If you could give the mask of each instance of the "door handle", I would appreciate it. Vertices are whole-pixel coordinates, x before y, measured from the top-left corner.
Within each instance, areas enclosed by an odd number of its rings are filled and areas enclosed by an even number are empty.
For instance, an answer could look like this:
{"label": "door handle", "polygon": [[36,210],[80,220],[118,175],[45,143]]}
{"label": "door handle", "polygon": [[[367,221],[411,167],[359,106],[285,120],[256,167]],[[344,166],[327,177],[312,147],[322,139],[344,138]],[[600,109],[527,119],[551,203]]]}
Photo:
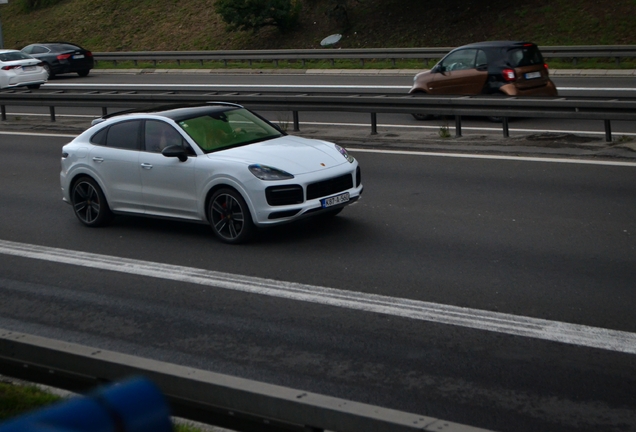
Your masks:
{"label": "door handle", "polygon": [[105,160],[101,157],[93,157],[92,159],[93,161],[99,163],[101,163]]}
{"label": "door handle", "polygon": [[147,163],[143,163],[142,162],[141,167],[148,170],[152,168],[154,166],[151,164]]}

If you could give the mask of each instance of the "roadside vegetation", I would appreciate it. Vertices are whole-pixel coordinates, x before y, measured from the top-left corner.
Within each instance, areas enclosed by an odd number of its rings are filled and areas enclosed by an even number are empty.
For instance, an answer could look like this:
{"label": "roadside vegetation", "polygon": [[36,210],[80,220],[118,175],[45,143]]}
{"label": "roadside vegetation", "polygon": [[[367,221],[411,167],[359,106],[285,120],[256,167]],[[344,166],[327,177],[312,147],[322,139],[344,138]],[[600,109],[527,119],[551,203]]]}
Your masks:
{"label": "roadside vegetation", "polygon": [[250,20],[240,20],[248,13],[238,6],[248,6],[254,2],[242,0],[13,0],[0,6],[5,48],[20,48],[32,42],[60,40],[74,42],[96,51],[274,49],[321,48],[320,41],[330,34],[339,33],[344,35],[336,47],[343,48],[428,47],[452,47],[476,41],[506,39],[529,40],[541,45],[613,45],[636,44],[636,0],[614,0],[611,5],[593,0],[528,0],[521,3],[502,0],[447,0],[443,2],[424,0],[275,0],[285,13],[268,17],[251,10]]}

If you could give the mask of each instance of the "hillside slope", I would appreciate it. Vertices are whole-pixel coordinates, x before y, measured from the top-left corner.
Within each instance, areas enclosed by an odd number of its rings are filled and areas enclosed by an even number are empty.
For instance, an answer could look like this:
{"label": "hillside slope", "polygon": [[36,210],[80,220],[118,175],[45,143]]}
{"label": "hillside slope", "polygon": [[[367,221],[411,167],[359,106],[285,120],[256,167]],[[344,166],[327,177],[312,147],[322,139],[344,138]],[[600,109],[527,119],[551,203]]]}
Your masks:
{"label": "hillside slope", "polygon": [[29,13],[24,13],[19,0],[11,0],[5,5],[0,5],[5,47],[18,48],[35,41],[52,40],[74,41],[95,51],[256,49],[297,48],[320,48],[320,41],[330,34],[343,32],[344,36],[338,46],[344,48],[455,46],[481,40],[512,39],[531,40],[541,45],[636,44],[636,0],[614,0],[610,7],[596,0],[527,0],[521,3],[501,0],[447,0],[443,2],[423,0],[349,0],[348,29],[343,21],[332,17],[333,0],[302,0],[303,10],[299,27],[286,35],[274,29],[266,29],[257,33],[243,32],[227,32],[224,25],[213,10],[214,0],[65,0],[55,6]]}

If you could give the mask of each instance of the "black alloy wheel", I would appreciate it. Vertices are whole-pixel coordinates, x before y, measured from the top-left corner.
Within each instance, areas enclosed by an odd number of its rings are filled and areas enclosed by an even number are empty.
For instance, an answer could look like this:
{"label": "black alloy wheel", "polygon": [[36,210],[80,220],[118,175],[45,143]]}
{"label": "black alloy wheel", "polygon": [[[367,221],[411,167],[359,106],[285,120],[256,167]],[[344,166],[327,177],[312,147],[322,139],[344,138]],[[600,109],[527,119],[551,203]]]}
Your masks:
{"label": "black alloy wheel", "polygon": [[248,207],[245,201],[239,193],[231,189],[220,189],[214,193],[210,201],[209,208],[209,218],[211,226],[215,234],[221,241],[231,244],[238,244],[246,241],[252,236],[254,229],[252,218]]}
{"label": "black alloy wheel", "polygon": [[73,186],[71,194],[71,201],[75,215],[83,224],[89,227],[96,227],[105,225],[111,220],[113,215],[108,205],[105,197],[101,189],[93,179],[86,177],[82,177]]}

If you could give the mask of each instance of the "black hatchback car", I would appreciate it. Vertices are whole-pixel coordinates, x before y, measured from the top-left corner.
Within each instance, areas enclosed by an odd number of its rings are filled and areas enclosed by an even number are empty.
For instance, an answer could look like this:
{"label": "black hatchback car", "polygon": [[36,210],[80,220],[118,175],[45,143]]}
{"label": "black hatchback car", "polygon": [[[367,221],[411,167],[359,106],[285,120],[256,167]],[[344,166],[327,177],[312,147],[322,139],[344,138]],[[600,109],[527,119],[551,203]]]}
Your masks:
{"label": "black hatchback car", "polygon": [[37,43],[29,45],[21,49],[22,52],[40,60],[43,62],[43,67],[49,71],[49,79],[55,75],[69,73],[76,73],[82,77],[86,77],[94,66],[94,59],[91,51],[85,49],[75,44],[64,42],[48,42],[46,43]]}
{"label": "black hatchback car", "polygon": [[[465,95],[496,94],[512,96],[557,96],[557,89],[549,77],[548,67],[538,47],[534,43],[518,41],[495,41],[475,43],[459,47],[451,51],[429,71],[421,72],[414,77],[414,82],[409,94],[422,93],[436,95]],[[416,119],[423,119],[429,116],[414,113]]]}

